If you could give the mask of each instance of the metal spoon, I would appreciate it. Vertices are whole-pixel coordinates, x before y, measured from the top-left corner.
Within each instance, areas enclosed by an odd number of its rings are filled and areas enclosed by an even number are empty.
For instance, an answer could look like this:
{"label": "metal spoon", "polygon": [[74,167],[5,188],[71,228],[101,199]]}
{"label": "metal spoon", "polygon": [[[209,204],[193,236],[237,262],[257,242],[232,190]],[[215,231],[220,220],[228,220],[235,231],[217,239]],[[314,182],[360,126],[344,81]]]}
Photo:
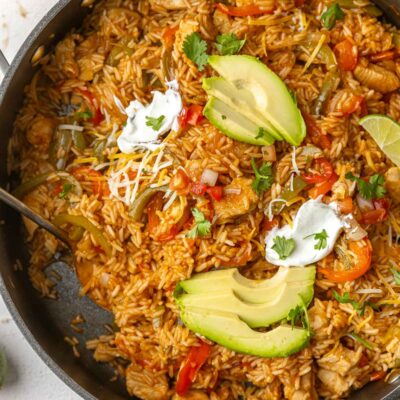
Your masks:
{"label": "metal spoon", "polygon": [[68,249],[71,255],[72,263],[71,267],[74,269],[82,285],[84,287],[91,277],[93,268],[92,263],[82,261],[78,262],[74,256],[74,243],[71,241],[66,232],[56,226],[47,220],[27,206],[21,201],[6,191],[2,188],[0,188],[0,200],[4,202],[17,211],[53,235],[64,243]]}

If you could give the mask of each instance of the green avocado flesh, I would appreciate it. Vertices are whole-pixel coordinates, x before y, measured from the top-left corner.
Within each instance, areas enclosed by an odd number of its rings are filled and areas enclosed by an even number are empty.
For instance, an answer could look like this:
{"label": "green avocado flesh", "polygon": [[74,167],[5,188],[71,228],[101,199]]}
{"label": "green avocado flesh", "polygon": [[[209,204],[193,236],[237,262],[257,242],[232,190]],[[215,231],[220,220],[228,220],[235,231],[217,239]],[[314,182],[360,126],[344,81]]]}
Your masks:
{"label": "green avocado flesh", "polygon": [[283,325],[280,326],[267,332],[258,332],[251,329],[245,322],[241,321],[237,315],[220,311],[213,311],[200,308],[185,309],[181,313],[181,319],[188,328],[197,333],[227,348],[237,352],[263,357],[286,357],[297,352],[306,346],[309,340],[309,332],[305,329]]}
{"label": "green avocado flesh", "polygon": [[197,274],[189,279],[180,282],[179,287],[189,294],[195,294],[221,292],[225,290],[231,290],[242,300],[246,302],[259,303],[264,303],[274,299],[284,290],[286,286],[292,286],[297,287],[302,285],[305,287],[314,283],[316,271],[315,266],[310,266],[305,268],[299,267],[280,267],[277,272],[272,278],[263,280],[256,280],[248,279],[241,275],[237,268],[232,268],[219,270]]}
{"label": "green avocado flesh", "polygon": [[[209,110],[213,107],[210,102],[214,97],[218,98],[231,110],[231,114],[236,115],[240,107],[240,114],[246,120],[257,126],[257,128],[263,127],[272,138],[278,139],[282,138],[292,145],[299,145],[305,137],[306,131],[304,120],[288,89],[282,80],[264,64],[255,57],[243,55],[225,56],[211,55],[209,59],[209,65],[220,74],[225,81],[204,80],[204,88],[211,97],[206,107],[207,111],[204,115],[225,134],[235,139],[254,144],[258,144],[247,140],[249,135],[242,136],[242,132],[235,130],[235,124],[228,124],[228,115],[224,114],[227,118],[221,121]],[[220,104],[218,109],[222,108]]]}
{"label": "green avocado flesh", "polygon": [[232,290],[226,291],[198,294],[184,294],[177,298],[177,302],[182,310],[188,308],[201,306],[204,309],[216,311],[222,311],[236,314],[239,318],[253,328],[264,327],[268,326],[287,317],[290,311],[300,305],[302,299],[306,306],[310,303],[313,297],[313,289],[314,281],[307,285],[293,286],[283,285],[277,294],[276,298],[268,302],[256,304],[244,301],[235,293]]}
{"label": "green avocado flesh", "polygon": [[262,127],[268,134],[268,135],[277,140],[282,140],[282,137],[276,129],[271,124],[265,116],[252,106],[255,102],[255,99],[252,93],[246,89],[240,88],[235,86],[227,80],[221,77],[203,78],[203,88],[209,95],[219,99],[231,108],[237,113],[241,114],[259,127]]}
{"label": "green avocado flesh", "polygon": [[259,132],[259,126],[255,124],[220,100],[214,97],[210,97],[203,111],[204,116],[215,126],[226,135],[236,140],[255,145],[271,145],[275,139],[268,135],[258,138],[256,138]]}

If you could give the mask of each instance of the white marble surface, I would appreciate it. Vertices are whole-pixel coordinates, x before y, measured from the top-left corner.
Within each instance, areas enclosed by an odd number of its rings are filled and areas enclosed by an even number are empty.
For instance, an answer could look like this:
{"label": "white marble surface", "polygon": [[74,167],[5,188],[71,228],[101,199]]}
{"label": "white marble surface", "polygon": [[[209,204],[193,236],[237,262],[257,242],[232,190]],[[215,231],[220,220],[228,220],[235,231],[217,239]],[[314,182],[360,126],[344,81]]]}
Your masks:
{"label": "white marble surface", "polygon": [[[4,349],[9,363],[9,368],[5,383],[0,392],[0,399],[9,400],[77,400],[82,399],[73,392],[55,375],[50,370],[31,348],[22,335],[11,318],[4,303],[0,297],[0,347]],[[0,47],[9,61],[13,58],[16,52],[26,37],[42,17],[57,1],[53,0],[0,0]]]}

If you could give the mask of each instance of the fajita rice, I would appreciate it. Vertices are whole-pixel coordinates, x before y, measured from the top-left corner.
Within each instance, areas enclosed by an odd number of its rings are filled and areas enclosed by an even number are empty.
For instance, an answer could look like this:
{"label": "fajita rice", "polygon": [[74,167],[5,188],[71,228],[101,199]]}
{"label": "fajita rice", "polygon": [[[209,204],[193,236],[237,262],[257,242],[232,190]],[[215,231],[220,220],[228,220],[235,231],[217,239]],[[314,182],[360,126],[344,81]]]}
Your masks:
{"label": "fajita rice", "polygon": [[[17,119],[11,144],[10,167],[20,173],[23,184],[42,174],[48,174],[43,182],[24,194],[24,202],[48,219],[63,214],[83,216],[101,232],[110,247],[108,255],[94,234],[62,225],[78,238],[75,253],[78,261],[90,266],[89,271],[82,271],[82,292],[114,314],[117,331],[87,343],[97,361],[111,363],[125,379],[129,393],[145,400],[179,398],[175,391],[177,374],[191,348],[204,342],[211,345],[211,353],[197,374],[185,399],[342,399],[372,380],[388,378],[400,364],[399,285],[392,272],[399,268],[400,200],[389,189],[390,211],[383,221],[365,226],[373,248],[372,267],[360,278],[337,284],[322,274],[317,274],[314,299],[308,311],[313,335],[309,346],[289,357],[268,359],[236,353],[199,337],[184,326],[172,294],[176,284],[196,273],[237,265],[247,278],[262,279],[271,277],[278,268],[265,261],[264,239],[267,231],[268,210],[273,199],[278,199],[295,174],[308,172],[314,154],[306,154],[305,146],[314,143],[309,123],[305,141],[296,149],[284,141],[275,142],[274,182],[269,190],[249,202],[255,202],[239,215],[224,219],[218,217],[218,203],[209,196],[176,195],[170,190],[157,195],[165,206],[157,213],[158,225],[149,231],[146,207],[143,218],[135,222],[130,215],[130,204],[145,187],[168,185],[178,170],[183,170],[191,181],[198,182],[206,168],[218,173],[218,184],[225,187],[238,178],[245,186],[254,180],[253,159],[258,165],[271,160],[271,147],[245,144],[228,138],[205,119],[165,136],[162,146],[153,151],[144,149],[131,154],[120,153],[116,141],[127,119],[122,110],[133,100],[149,103],[154,90],[165,91],[165,81],[175,77],[185,106],[206,104],[207,96],[202,87],[202,78],[214,74],[208,65],[201,72],[182,50],[184,39],[195,31],[207,42],[209,54],[217,52],[214,42],[217,35],[233,33],[246,41],[240,53],[257,57],[276,73],[294,94],[304,115],[314,115],[313,105],[320,94],[327,71],[325,61],[313,53],[318,43],[332,49],[346,38],[358,51],[358,65],[366,70],[341,71],[339,84],[329,96],[319,117],[313,117],[313,129],[328,134],[331,144],[321,151],[333,166],[338,178],[328,197],[339,202],[354,194],[355,184],[344,177],[349,170],[358,176],[384,175],[393,165],[358,121],[363,114],[385,114],[400,121],[400,81],[399,34],[394,27],[377,19],[376,10],[369,1],[356,0],[342,10],[344,14],[330,30],[322,28],[320,17],[332,3],[328,1],[254,0],[255,5],[268,12],[258,15],[238,17],[228,16],[208,0],[105,0],[98,2],[80,29],[71,31],[40,62],[40,68],[26,89],[25,103]],[[43,295],[56,298],[55,286],[45,273],[45,266],[62,247],[53,236],[26,221],[31,254],[29,273],[33,285]],[[179,216],[190,207],[196,207],[212,225],[210,235],[190,239],[187,234],[194,227],[191,218],[174,236],[166,237]],[[54,132],[62,123],[83,127],[84,146],[76,137],[69,154],[64,156],[62,147],[54,149]],[[308,196],[305,189],[274,218],[280,226],[291,223],[298,209]],[[333,296],[335,291],[342,294],[348,292],[357,304],[374,303],[361,313],[350,303],[340,302]],[[64,158],[67,181],[56,172],[50,158]],[[364,102],[349,113],[343,112],[344,104],[355,94]],[[91,112],[72,122],[69,118],[80,107],[83,98]],[[325,268],[336,261],[333,253],[318,264]],[[368,69],[372,63],[380,68],[378,76],[372,76]],[[250,0],[236,0],[236,7],[254,3]],[[368,344],[355,340],[348,333],[354,333]]]}

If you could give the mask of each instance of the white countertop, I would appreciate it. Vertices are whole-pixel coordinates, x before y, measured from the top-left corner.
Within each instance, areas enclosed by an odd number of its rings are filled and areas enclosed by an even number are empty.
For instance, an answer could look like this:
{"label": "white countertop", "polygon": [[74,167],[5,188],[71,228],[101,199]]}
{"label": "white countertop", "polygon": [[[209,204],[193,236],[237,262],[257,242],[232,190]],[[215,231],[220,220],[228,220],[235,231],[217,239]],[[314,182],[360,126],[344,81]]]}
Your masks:
{"label": "white countertop", "polygon": [[[0,347],[4,349],[7,357],[9,366],[5,384],[0,390],[0,399],[9,400],[78,400],[82,398],[71,390],[55,375],[50,370],[31,348],[22,335],[11,318],[2,299],[0,297]],[[44,14],[55,4],[58,0],[0,0],[0,48],[4,53],[7,59],[11,61],[21,44]],[[0,79],[3,77],[0,72]]]}

